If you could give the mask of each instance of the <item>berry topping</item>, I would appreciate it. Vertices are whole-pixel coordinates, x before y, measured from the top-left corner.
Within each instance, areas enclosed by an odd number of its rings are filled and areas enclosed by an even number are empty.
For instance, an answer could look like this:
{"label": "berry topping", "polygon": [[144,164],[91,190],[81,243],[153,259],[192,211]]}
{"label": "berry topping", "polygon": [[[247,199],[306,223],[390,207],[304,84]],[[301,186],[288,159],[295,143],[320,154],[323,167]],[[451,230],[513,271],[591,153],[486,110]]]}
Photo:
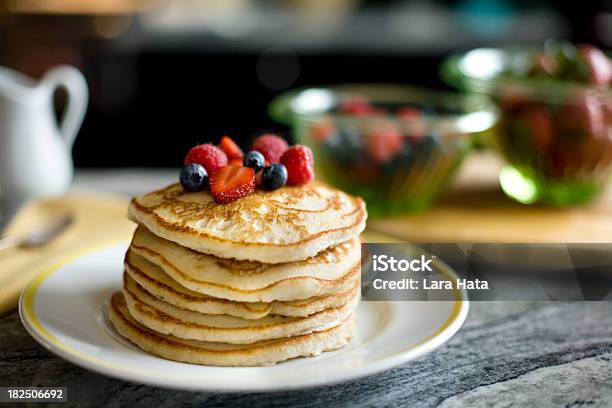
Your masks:
{"label": "berry topping", "polygon": [[402,138],[398,131],[392,127],[382,127],[377,129],[372,133],[367,135],[365,142],[366,146],[366,150],[371,158],[375,161],[381,163],[389,162],[402,148]]}
{"label": "berry topping", "polygon": [[196,163],[192,163],[187,165],[181,169],[179,178],[181,184],[186,191],[193,192],[201,191],[205,189],[207,185],[209,180],[207,170],[201,165]]}
{"label": "berry topping", "polygon": [[258,151],[263,154],[266,160],[272,163],[278,163],[282,154],[288,149],[288,145],[286,141],[279,136],[272,134],[265,134],[255,139],[252,148],[252,150]]}
{"label": "berry topping", "polygon": [[211,144],[201,144],[192,148],[188,153],[184,161],[185,165],[196,163],[202,165],[206,170],[209,175],[210,175],[218,169],[228,165],[228,159],[225,153],[219,148]]}
{"label": "berry topping", "polygon": [[286,167],[288,174],[287,182],[289,185],[306,184],[314,178],[314,161],[312,151],[307,146],[301,145],[294,145],[288,149],[282,156],[280,160],[282,164]]}
{"label": "berry topping", "polygon": [[219,146],[227,156],[230,161],[233,159],[242,159],[243,155],[243,152],[239,146],[228,136],[222,136]]}
{"label": "berry topping", "polygon": [[288,177],[288,172],[286,167],[282,164],[275,163],[268,166],[263,169],[261,179],[261,183],[263,188],[268,190],[272,190],[277,189],[281,187],[286,184]]}
{"label": "berry topping", "polygon": [[246,196],[255,190],[255,174],[252,168],[237,166],[227,166],[221,168],[210,176],[210,192],[216,202],[223,204],[229,203]]}
{"label": "berry topping", "polygon": [[255,173],[259,172],[265,165],[265,159],[262,153],[258,151],[249,151],[244,157],[243,163],[245,167],[249,167],[253,169]]}

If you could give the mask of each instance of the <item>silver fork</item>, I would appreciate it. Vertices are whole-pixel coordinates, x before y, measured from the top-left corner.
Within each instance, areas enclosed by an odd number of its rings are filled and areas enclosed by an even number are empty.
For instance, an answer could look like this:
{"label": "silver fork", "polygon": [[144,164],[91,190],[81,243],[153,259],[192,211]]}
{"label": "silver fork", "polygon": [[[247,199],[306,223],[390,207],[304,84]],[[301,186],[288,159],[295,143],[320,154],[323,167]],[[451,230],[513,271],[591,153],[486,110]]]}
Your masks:
{"label": "silver fork", "polygon": [[33,248],[42,246],[50,242],[58,236],[74,222],[74,216],[69,213],[53,218],[32,229],[23,235],[13,235],[0,238],[0,251],[6,249],[14,247]]}

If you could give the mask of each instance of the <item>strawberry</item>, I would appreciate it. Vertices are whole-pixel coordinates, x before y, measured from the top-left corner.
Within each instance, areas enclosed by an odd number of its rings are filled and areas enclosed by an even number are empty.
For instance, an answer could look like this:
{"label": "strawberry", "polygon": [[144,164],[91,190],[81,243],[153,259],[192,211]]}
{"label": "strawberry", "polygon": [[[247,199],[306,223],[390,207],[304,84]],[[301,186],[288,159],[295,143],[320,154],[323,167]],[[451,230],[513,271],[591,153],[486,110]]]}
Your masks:
{"label": "strawberry", "polygon": [[399,132],[392,126],[384,126],[375,130],[373,133],[366,135],[365,146],[366,150],[371,158],[375,161],[381,163],[389,162],[402,148],[402,138]]}
{"label": "strawberry", "polygon": [[243,156],[243,152],[239,146],[228,136],[222,136],[219,146],[226,154],[229,160],[238,159],[242,160]]}
{"label": "strawberry", "polygon": [[287,169],[288,174],[287,183],[289,185],[305,184],[314,179],[314,161],[312,151],[307,146],[301,145],[294,145],[285,151],[279,160]]}
{"label": "strawberry", "polygon": [[226,166],[213,173],[210,177],[210,192],[216,202],[222,204],[229,203],[246,196],[255,190],[255,174],[252,168],[237,166]]}
{"label": "strawberry", "polygon": [[263,154],[266,160],[271,163],[278,163],[282,154],[287,150],[289,146],[285,140],[279,136],[272,134],[265,134],[259,137],[253,142],[252,150],[258,151]]}
{"label": "strawberry", "polygon": [[225,153],[217,147],[211,144],[201,144],[192,148],[188,153],[184,161],[185,165],[196,163],[202,165],[210,176],[213,172],[222,167],[227,166],[228,162],[228,159]]}

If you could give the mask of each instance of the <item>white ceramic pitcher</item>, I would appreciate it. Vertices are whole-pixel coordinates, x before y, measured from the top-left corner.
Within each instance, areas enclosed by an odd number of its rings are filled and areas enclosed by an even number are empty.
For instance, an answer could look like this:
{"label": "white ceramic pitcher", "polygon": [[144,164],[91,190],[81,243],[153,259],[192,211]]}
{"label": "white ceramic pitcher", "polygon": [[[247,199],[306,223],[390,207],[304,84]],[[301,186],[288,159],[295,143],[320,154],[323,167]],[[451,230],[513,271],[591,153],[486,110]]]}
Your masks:
{"label": "white ceramic pitcher", "polygon": [[[52,69],[38,82],[22,74],[0,66],[0,198],[14,200],[36,197],[50,197],[60,195],[66,191],[70,185],[73,174],[73,164],[71,154],[72,146],[83,119],[87,107],[88,91],[86,82],[82,74],[77,69],[67,66],[61,66]],[[59,124],[55,119],[53,103],[53,94],[58,87],[66,88],[68,98],[66,107]]]}

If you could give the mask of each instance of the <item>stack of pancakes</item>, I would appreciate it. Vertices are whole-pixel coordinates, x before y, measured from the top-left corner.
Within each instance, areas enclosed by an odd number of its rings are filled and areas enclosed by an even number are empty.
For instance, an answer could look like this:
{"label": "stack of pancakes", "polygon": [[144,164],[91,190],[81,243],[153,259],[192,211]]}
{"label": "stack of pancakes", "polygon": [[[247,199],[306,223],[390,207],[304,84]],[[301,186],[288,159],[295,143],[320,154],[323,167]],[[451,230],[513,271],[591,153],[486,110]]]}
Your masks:
{"label": "stack of pancakes", "polygon": [[260,191],[228,204],[217,204],[207,192],[187,193],[177,184],[131,200],[128,216],[139,224],[125,258],[124,286],[122,292],[112,295],[109,317],[119,333],[146,351],[171,360],[209,365],[230,366],[267,365],[295,357],[315,355],[342,347],[351,340],[355,326],[354,311],[360,299],[360,234],[365,227],[366,215],[364,202],[318,181],[302,186],[286,187],[273,191]]}

